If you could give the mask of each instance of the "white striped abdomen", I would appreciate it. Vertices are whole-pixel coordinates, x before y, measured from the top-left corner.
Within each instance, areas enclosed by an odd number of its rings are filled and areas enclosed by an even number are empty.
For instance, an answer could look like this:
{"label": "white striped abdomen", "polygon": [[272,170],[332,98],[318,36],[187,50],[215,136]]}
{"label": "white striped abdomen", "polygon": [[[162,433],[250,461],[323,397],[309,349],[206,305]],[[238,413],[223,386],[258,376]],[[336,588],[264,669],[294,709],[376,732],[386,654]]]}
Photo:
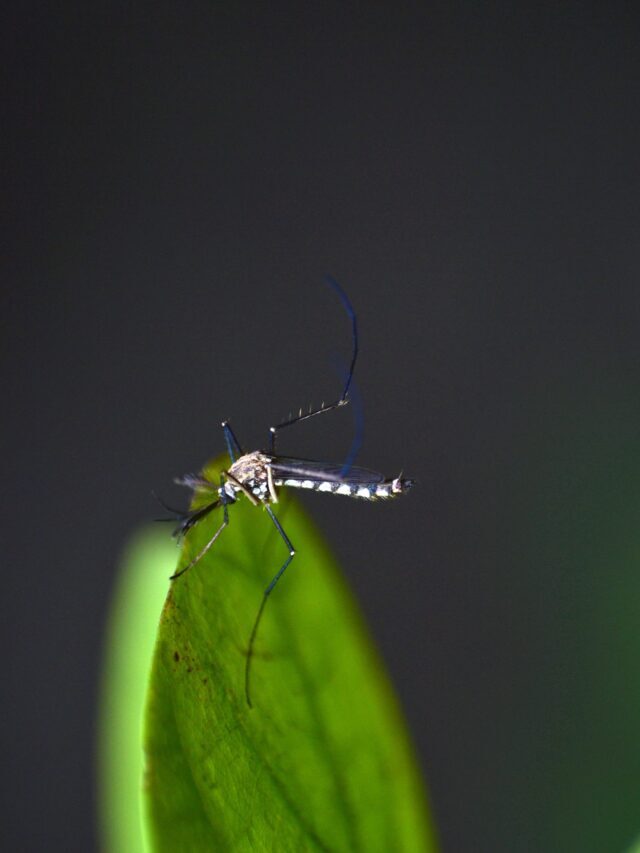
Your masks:
{"label": "white striped abdomen", "polygon": [[274,479],[274,486],[278,486],[305,489],[369,500],[387,499],[395,497],[407,491],[413,485],[412,481],[399,478],[371,484],[356,483],[329,481],[318,481],[301,478]]}

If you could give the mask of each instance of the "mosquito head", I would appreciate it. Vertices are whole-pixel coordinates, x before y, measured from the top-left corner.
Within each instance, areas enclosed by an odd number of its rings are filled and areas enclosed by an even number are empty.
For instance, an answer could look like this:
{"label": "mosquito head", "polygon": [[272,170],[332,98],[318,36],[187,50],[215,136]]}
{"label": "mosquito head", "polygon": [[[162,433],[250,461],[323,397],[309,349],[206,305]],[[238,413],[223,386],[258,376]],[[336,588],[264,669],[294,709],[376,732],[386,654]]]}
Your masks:
{"label": "mosquito head", "polygon": [[224,484],[219,487],[218,492],[220,504],[227,505],[235,503],[237,499],[235,490],[233,485],[228,479]]}

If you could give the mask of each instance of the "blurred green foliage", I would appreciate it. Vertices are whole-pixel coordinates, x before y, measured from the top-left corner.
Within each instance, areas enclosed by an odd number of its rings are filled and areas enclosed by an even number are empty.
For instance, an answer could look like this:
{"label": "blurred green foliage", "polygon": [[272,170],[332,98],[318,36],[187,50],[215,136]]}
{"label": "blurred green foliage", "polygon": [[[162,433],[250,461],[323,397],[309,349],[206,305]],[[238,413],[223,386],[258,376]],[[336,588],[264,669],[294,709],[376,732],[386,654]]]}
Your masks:
{"label": "blurred green foliage", "polygon": [[512,590],[514,614],[507,628],[513,640],[512,656],[519,652],[523,663],[519,713],[505,705],[513,751],[510,767],[510,791],[497,791],[502,802],[511,797],[507,814],[541,851],[624,851],[640,827],[640,679],[637,672],[640,653],[640,398],[637,387],[604,376],[598,384],[558,390],[546,387],[530,405],[529,421],[510,454],[509,471],[494,472],[510,504],[500,522],[508,535],[502,549],[512,557],[504,582]]}
{"label": "blurred green foliage", "polygon": [[143,712],[161,608],[166,595],[168,577],[173,571],[179,553],[164,529],[156,526],[145,530],[135,537],[123,555],[122,566],[114,592],[107,629],[98,723],[98,799],[101,845],[105,853],[137,853],[146,849],[143,836],[142,803],[143,752],[141,746]]}

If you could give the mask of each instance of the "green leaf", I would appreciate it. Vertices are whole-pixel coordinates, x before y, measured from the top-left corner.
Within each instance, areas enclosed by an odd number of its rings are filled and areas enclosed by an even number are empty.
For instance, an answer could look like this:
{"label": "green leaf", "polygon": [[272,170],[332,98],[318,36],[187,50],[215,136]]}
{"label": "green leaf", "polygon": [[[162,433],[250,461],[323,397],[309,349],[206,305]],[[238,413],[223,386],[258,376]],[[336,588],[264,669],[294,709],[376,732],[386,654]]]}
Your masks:
{"label": "green leaf", "polygon": [[[274,507],[298,554],[270,597],[256,641],[252,672],[252,709],[244,698],[244,671],[248,640],[264,588],[285,560],[288,551],[264,511],[242,499],[230,509],[230,523],[207,555],[171,585],[161,619],[147,705],[145,786],[149,832],[153,851],[355,851],[427,851],[436,849],[427,816],[425,794],[395,698],[345,583],[314,526],[297,503],[289,498]],[[221,522],[218,510],[188,533],[180,563],[182,567],[201,549]],[[216,468],[208,468],[208,478],[217,483]]]}

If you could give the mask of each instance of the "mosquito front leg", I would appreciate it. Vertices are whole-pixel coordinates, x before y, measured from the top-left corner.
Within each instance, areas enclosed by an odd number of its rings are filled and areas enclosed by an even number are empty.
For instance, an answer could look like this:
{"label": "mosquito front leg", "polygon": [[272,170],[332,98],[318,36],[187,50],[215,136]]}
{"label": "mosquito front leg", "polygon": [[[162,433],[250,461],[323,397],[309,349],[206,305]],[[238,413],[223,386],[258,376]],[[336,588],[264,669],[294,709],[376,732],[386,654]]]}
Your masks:
{"label": "mosquito front leg", "polygon": [[[221,473],[220,480],[220,488],[219,493],[223,508],[223,521],[213,536],[190,562],[185,566],[173,574],[169,579],[174,580],[184,574],[186,571],[199,562],[212,546],[222,531],[229,523],[228,508],[228,500],[225,495],[224,488],[224,478]],[[213,509],[218,502],[217,501],[205,508],[207,513]],[[205,511],[197,517],[197,521],[204,517]],[[186,525],[184,532],[189,529]],[[189,526],[193,526],[193,520]]]}

